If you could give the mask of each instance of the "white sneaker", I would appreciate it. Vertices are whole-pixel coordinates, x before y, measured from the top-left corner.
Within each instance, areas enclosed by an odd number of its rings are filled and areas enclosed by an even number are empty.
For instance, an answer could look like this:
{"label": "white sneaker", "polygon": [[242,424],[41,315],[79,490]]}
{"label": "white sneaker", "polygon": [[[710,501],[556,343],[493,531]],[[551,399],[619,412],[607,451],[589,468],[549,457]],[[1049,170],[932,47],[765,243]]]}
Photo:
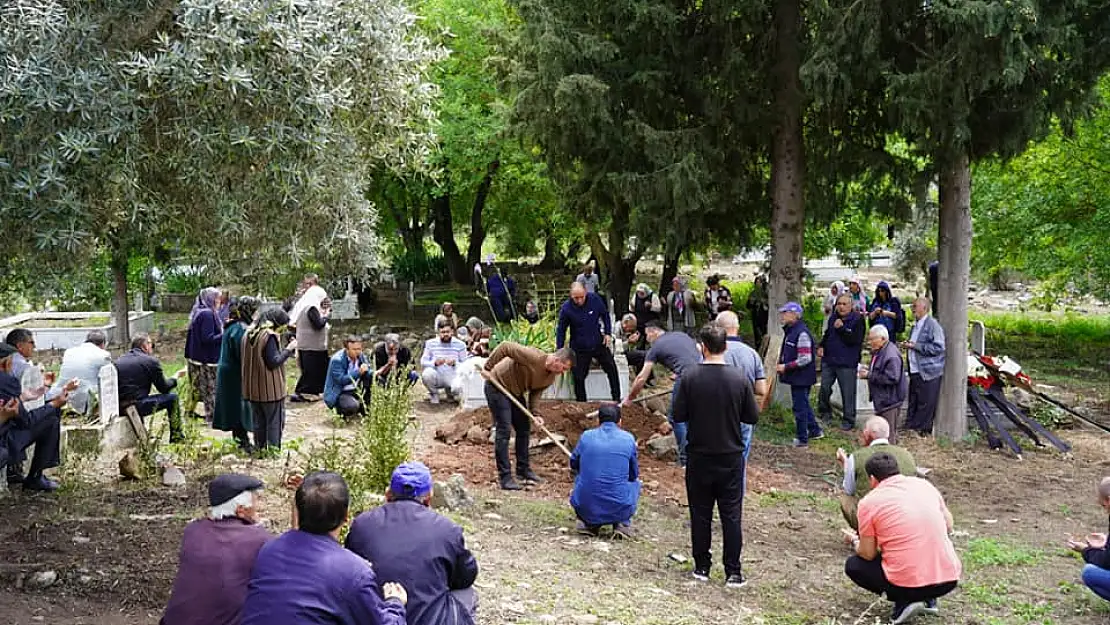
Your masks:
{"label": "white sneaker", "polygon": [[429,400],[431,404],[436,405],[440,404],[440,400],[438,392],[431,392],[429,395]]}

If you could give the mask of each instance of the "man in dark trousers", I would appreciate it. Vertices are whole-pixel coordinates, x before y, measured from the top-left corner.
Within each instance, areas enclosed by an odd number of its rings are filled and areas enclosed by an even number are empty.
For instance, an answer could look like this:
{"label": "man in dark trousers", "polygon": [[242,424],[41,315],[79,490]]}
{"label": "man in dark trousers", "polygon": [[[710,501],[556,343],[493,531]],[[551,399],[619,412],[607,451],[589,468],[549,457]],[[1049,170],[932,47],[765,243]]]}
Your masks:
{"label": "man in dark trousers", "polygon": [[751,383],[742,371],[725,363],[726,333],[720,325],[710,323],[698,333],[703,362],[686,370],[678,383],[681,390],[675,393],[674,421],[688,424],[686,486],[691,518],[691,542],[695,562],[693,577],[700,581],[708,581],[711,562],[711,527],[714,506],[720,510],[723,538],[723,560],[727,587],[738,588],[745,584],[741,569],[742,533],[741,526],[744,466],[742,424],[756,425],[759,410]]}
{"label": "man in dark trousers", "polygon": [[607,376],[613,401],[619,401],[621,392],[620,379],[613,355],[609,348],[612,338],[612,326],[605,300],[597,294],[587,292],[582,284],[576,282],[571,286],[569,299],[560,306],[556,331],[556,348],[562,348],[566,342],[566,332],[570,331],[569,347],[575,352],[575,365],[572,371],[576,400],[580,402],[587,402],[586,381],[592,362],[596,359]]}
{"label": "man in dark trousers", "polygon": [[406,607],[407,625],[474,625],[477,599],[473,585],[478,573],[478,563],[465,545],[463,530],[460,526],[429,508],[434,484],[428,467],[419,462],[406,462],[395,468],[385,496],[387,503],[359,515],[352,524],[346,539],[346,547],[372,564],[378,578],[400,583],[409,592]]}
{"label": "man in dark trousers", "polygon": [[836,300],[834,314],[829,317],[822,338],[817,347],[817,356],[822,360],[822,366],[818,399],[818,414],[827,424],[832,422],[832,409],[830,401],[833,383],[839,384],[843,404],[842,431],[852,430],[856,424],[856,378],[860,361],[866,323],[862,315],[853,309],[851,295],[841,293]]}
{"label": "man in dark trousers", "polygon": [[515,453],[517,462],[517,476],[524,481],[537,483],[543,480],[530,469],[529,450],[531,419],[489,379],[495,381],[521,404],[534,411],[543,392],[574,364],[575,353],[568,348],[561,348],[551,355],[533,347],[527,347],[511,342],[503,342],[492,352],[484,365],[487,379],[484,388],[485,396],[493,417],[495,432],[495,458],[501,488],[505,490],[520,490],[521,486],[513,479],[508,447],[511,433],[515,431],[516,437]]}
{"label": "man in dark trousers", "polygon": [[796,437],[793,444],[797,447],[808,447],[808,440],[822,438],[823,433],[814,415],[809,399],[810,389],[817,381],[815,360],[813,356],[814,339],[803,319],[803,307],[795,302],[789,302],[779,309],[781,323],[784,329],[784,339],[779,363],[776,367],[780,382],[791,387],[792,407],[796,428]]}
{"label": "man in dark trousers", "polygon": [[[161,364],[153,354],[153,343],[148,334],[141,333],[134,336],[131,343],[131,350],[118,358],[115,364],[118,377],[118,392],[121,410],[133,404],[141,417],[146,417],[159,410],[166,410],[170,433],[170,442],[174,443],[183,441],[183,436],[178,396],[171,392],[177,385],[178,379],[185,374],[184,368],[173,378],[165,377]],[[150,395],[152,385],[158,390],[158,394]]]}
{"label": "man in dark trousers", "polygon": [[675,383],[672,389],[668,419],[672,426],[678,449],[678,464],[686,467],[686,423],[673,420],[673,409],[680,391],[679,381],[686,370],[699,363],[701,358],[697,345],[693,339],[684,332],[678,331],[665,331],[655,322],[649,322],[645,330],[646,337],[651,347],[645,357],[642,368],[633,382],[628,394],[622,405],[626,406],[631,405],[646,384],[657,361],[675,375]]}

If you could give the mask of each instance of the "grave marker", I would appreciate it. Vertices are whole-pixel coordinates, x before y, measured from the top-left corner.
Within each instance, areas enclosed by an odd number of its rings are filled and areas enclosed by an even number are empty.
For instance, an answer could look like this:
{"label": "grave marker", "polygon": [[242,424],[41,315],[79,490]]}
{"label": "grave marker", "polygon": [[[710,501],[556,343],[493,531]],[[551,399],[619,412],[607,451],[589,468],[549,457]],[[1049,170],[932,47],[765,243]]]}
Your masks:
{"label": "grave marker", "polygon": [[119,405],[118,376],[116,368],[112,363],[102,366],[98,374],[99,382],[99,395],[100,423],[106,425],[115,417],[120,416]]}

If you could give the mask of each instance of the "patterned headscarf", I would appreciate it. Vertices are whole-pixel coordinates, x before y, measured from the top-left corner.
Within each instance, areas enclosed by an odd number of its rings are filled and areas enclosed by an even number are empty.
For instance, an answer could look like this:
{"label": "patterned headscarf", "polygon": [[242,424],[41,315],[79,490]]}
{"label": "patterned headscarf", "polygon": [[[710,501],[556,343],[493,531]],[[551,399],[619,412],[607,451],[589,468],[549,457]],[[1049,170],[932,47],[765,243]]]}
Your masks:
{"label": "patterned headscarf", "polygon": [[216,312],[216,301],[220,294],[220,290],[214,287],[205,287],[199,293],[190,312],[189,320],[190,325],[202,311],[208,310]]}

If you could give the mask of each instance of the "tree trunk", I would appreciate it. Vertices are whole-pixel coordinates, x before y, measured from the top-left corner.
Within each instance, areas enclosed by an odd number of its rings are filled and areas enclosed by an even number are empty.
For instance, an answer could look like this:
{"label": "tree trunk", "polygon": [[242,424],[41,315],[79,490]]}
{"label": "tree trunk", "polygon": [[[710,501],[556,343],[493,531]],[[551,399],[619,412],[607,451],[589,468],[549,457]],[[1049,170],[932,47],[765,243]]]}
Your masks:
{"label": "tree trunk", "polygon": [[628,222],[628,207],[618,207],[614,212],[608,234],[608,245],[602,242],[600,235],[596,232],[587,233],[586,240],[596,261],[599,275],[604,280],[602,284],[614,301],[613,313],[618,319],[627,310],[633,282],[635,278],[635,268],[642,254],[641,250],[627,250],[628,233],[626,226]]}
{"label": "tree trunk", "polygon": [[451,202],[449,192],[443,195],[433,198],[430,211],[434,221],[433,238],[442,250],[450,277],[455,283],[469,286],[472,282],[471,271],[472,263],[467,263],[467,259],[463,257],[454,237],[453,220],[451,213]]}
{"label": "tree trunk", "polygon": [[112,304],[112,315],[115,325],[114,337],[108,337],[115,342],[117,346],[125,349],[130,345],[129,321],[128,272],[128,255],[126,251],[117,248],[113,250],[109,265],[112,273],[114,285],[114,292]]}
{"label": "tree trunk", "polygon": [[955,440],[962,439],[967,432],[966,398],[968,342],[968,315],[967,294],[969,281],[972,228],[970,207],[971,175],[968,154],[964,152],[950,159],[938,162],[940,169],[939,189],[940,207],[938,238],[939,273],[938,280],[938,316],[944,330],[946,342],[946,359],[933,434]]}
{"label": "tree trunk", "polygon": [[[776,61],[772,74],[774,85],[774,106],[780,115],[773,132],[771,173],[772,215],[772,256],[769,278],[769,308],[774,311],[790,300],[798,301],[802,294],[804,236],[804,192],[805,160],[803,138],[803,102],[799,76],[801,59],[799,46],[800,0],[779,0],[775,3],[774,16],[776,35]],[[782,335],[782,329],[772,313],[769,317],[768,333]]]}
{"label": "tree trunk", "polygon": [[658,290],[658,294],[661,300],[665,298],[672,290],[672,281],[674,277],[678,275],[681,255],[681,250],[672,254],[668,252],[664,254],[664,261]]}
{"label": "tree trunk", "polygon": [[550,270],[563,267],[566,265],[567,260],[561,251],[558,239],[553,228],[544,229],[544,256],[538,266],[539,269]]}
{"label": "tree trunk", "polygon": [[481,253],[486,235],[483,220],[483,213],[493,179],[499,169],[500,163],[497,159],[487,165],[487,173],[478,187],[472,207],[470,222],[470,233],[467,256],[467,266],[472,266],[481,260]]}
{"label": "tree trunk", "polygon": [[419,204],[412,207],[406,205],[400,206],[390,200],[387,207],[398,227],[406,251],[411,258],[422,258],[426,256],[424,245],[424,238],[427,224],[421,220]]}

